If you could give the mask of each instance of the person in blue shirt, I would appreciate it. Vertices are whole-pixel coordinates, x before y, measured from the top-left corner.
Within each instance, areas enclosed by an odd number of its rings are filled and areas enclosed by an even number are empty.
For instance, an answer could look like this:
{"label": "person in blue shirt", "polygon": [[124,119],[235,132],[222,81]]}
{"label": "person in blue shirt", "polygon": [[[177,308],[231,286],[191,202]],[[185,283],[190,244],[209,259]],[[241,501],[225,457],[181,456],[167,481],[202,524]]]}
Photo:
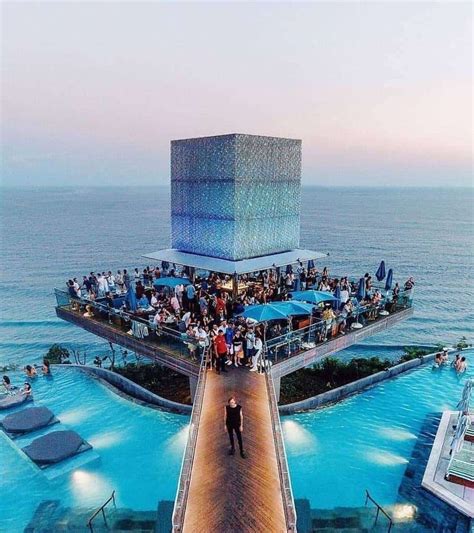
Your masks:
{"label": "person in blue shirt", "polygon": [[228,350],[228,358],[225,364],[227,365],[231,365],[232,364],[233,352],[233,341],[235,332],[234,329],[234,325],[229,323],[226,327],[225,332],[225,339]]}
{"label": "person in blue shirt", "polygon": [[188,303],[189,309],[192,313],[197,311],[196,310],[196,291],[193,285],[191,284],[186,286],[186,292]]}
{"label": "person in blue shirt", "polygon": [[151,307],[149,302],[148,299],[144,293],[141,298],[138,301],[138,308],[142,310],[147,310]]}

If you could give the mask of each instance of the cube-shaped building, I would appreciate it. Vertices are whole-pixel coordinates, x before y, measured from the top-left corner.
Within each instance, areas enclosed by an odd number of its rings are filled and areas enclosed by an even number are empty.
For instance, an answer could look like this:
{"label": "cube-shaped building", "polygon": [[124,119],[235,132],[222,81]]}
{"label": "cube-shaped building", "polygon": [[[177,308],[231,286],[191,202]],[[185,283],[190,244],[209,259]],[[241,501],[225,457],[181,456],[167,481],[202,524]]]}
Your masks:
{"label": "cube-shaped building", "polygon": [[171,141],[171,203],[172,247],[180,251],[235,261],[296,249],[299,245],[300,225],[301,140],[241,134],[229,134],[217,136]]}

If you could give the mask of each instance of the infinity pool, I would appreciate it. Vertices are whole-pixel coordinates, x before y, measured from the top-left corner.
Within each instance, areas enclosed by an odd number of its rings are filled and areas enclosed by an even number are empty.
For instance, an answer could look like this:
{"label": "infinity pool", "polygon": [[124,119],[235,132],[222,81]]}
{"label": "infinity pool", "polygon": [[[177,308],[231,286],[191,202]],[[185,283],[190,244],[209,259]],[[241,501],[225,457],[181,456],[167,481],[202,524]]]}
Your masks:
{"label": "infinity pool", "polygon": [[[43,405],[52,410],[64,425],[75,431],[92,444],[100,459],[92,464],[80,467],[60,477],[50,481],[25,458],[14,449],[2,431],[0,438],[0,514],[2,518],[0,530],[14,533],[23,531],[40,503],[45,500],[60,500],[62,506],[77,508],[96,508],[106,500],[115,488],[117,495],[117,507],[124,507],[140,511],[155,511],[160,500],[174,501],[181,462],[187,435],[188,418],[140,406],[118,396],[94,379],[79,371],[67,369],[55,371],[52,379],[41,377],[31,380],[36,405]],[[23,376],[10,373],[13,383],[23,384]],[[2,411],[0,418],[11,412]]]}
{"label": "infinity pool", "polygon": [[383,505],[396,503],[398,490],[421,428],[428,414],[456,408],[466,379],[473,376],[474,350],[463,351],[472,367],[460,377],[449,367],[435,370],[429,365],[400,376],[327,408],[286,417],[282,417],[282,422],[293,490],[295,499],[308,498],[312,509],[331,509],[337,507],[358,507],[364,505],[365,488],[369,490],[376,500]]}

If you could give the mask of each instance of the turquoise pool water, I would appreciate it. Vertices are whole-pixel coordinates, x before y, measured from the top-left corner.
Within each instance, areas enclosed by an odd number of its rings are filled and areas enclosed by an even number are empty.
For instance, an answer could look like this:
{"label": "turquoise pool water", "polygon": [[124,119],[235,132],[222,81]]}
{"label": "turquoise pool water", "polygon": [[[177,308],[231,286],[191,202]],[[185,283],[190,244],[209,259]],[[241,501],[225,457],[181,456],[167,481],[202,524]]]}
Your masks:
{"label": "turquoise pool water", "polygon": [[[68,369],[56,371],[52,379],[39,377],[31,381],[34,391],[35,405],[44,405],[51,409],[63,424],[76,431],[91,444],[100,458],[96,462],[78,468],[60,477],[50,481],[12,447],[3,433],[0,437],[0,511],[1,521],[0,530],[12,533],[23,531],[37,507],[44,500],[60,500],[62,506],[78,508],[96,508],[108,497],[114,488],[117,492],[117,506],[146,511],[155,511],[160,500],[174,500],[178,477],[187,434],[188,418],[140,406],[118,396],[94,379],[79,371]],[[14,382],[20,384],[24,381],[22,375],[10,373]],[[11,412],[2,411],[0,418]]]}
{"label": "turquoise pool water", "polygon": [[369,490],[376,500],[383,505],[396,503],[399,486],[426,416],[431,413],[455,408],[461,396],[462,389],[466,378],[474,376],[474,349],[464,352],[472,366],[460,378],[452,368],[433,369],[428,365],[384,383],[332,406],[323,409],[281,418],[282,422],[293,490],[295,499],[308,498],[312,509],[331,509],[337,507],[358,507],[364,505],[365,488]]}

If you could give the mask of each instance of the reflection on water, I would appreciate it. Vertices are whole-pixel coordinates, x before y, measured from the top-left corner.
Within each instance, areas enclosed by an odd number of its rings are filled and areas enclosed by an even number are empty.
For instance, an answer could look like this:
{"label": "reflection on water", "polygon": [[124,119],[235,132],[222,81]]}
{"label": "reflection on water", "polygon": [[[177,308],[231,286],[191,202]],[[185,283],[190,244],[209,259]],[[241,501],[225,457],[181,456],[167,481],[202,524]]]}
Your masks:
{"label": "reflection on water", "polygon": [[83,408],[77,408],[65,411],[57,415],[57,417],[62,423],[67,424],[76,424],[82,422],[94,414],[92,410],[88,410]]}
{"label": "reflection on water", "polygon": [[181,458],[182,451],[185,447],[187,442],[190,424],[186,424],[188,425],[183,426],[179,431],[166,440],[165,445],[165,449],[170,452],[174,454],[178,453]]}
{"label": "reflection on water", "polygon": [[378,428],[378,433],[382,436],[396,441],[400,441],[413,439],[417,439],[417,436],[413,433],[406,430],[399,429],[395,428],[386,427]]}
{"label": "reflection on water", "polygon": [[313,454],[317,451],[318,445],[316,436],[306,429],[304,426],[293,420],[285,419],[281,422],[285,440],[292,448],[292,455]]}
{"label": "reflection on water", "polygon": [[111,494],[113,489],[109,481],[96,472],[92,472],[85,470],[75,470],[71,476],[71,489],[77,506],[84,506],[97,505],[99,501],[103,500],[105,496]]}
{"label": "reflection on water", "polygon": [[408,463],[408,459],[396,454],[381,450],[373,449],[366,452],[366,458],[371,462],[381,465],[394,466]]}
{"label": "reflection on water", "polygon": [[88,439],[88,442],[92,445],[94,449],[99,449],[108,448],[120,442],[122,442],[126,439],[126,435],[122,432],[116,431],[108,431],[93,436]]}

